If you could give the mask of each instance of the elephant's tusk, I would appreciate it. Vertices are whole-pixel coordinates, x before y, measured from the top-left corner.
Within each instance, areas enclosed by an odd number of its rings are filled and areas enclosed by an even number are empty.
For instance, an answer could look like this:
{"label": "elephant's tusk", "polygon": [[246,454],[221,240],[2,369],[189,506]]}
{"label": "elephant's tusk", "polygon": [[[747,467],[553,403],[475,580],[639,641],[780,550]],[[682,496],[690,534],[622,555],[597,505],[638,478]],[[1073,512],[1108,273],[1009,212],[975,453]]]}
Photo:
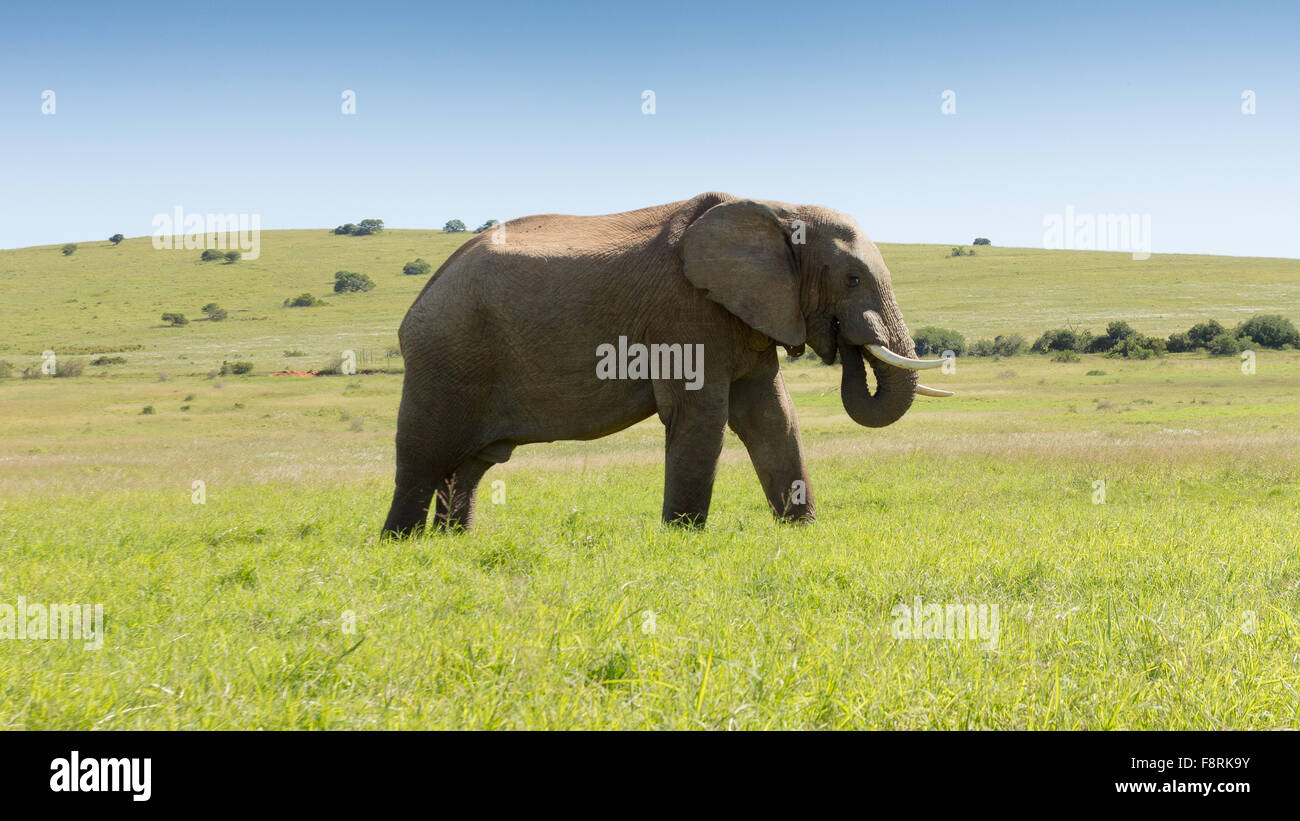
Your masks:
{"label": "elephant's tusk", "polygon": [[954,392],[929,387],[924,385],[918,384],[915,389],[915,393],[925,396],[936,397],[949,397],[954,395]]}
{"label": "elephant's tusk", "polygon": [[909,358],[895,353],[882,345],[872,344],[866,346],[871,353],[879,359],[894,366],[910,370],[918,370],[942,367],[944,360],[921,360]]}

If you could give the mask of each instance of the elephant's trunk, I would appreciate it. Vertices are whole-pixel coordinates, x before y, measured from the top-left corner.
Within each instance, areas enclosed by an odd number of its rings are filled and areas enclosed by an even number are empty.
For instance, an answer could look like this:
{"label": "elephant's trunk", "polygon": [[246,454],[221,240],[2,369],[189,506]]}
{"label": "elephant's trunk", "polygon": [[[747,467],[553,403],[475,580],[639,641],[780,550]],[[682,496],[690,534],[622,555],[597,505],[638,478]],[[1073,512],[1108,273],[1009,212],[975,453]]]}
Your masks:
{"label": "elephant's trunk", "polygon": [[[884,427],[896,421],[912,406],[918,383],[917,371],[888,364],[873,356],[868,356],[877,384],[875,395],[871,394],[867,384],[864,362],[864,350],[840,338],[839,345],[842,367],[841,399],[847,414],[858,424],[869,427]],[[906,355],[914,353],[910,349]]]}

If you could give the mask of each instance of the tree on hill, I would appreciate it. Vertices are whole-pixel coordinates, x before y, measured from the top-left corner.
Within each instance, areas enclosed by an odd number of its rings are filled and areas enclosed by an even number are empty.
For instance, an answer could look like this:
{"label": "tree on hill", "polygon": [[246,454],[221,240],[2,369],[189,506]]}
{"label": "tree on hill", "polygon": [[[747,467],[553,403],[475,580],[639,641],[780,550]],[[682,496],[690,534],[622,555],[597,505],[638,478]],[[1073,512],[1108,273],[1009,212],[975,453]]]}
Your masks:
{"label": "tree on hill", "polygon": [[336,227],[332,232],[337,235],[342,235],[363,236],[381,233],[384,228],[384,221],[381,219],[375,219],[364,219],[355,224],[349,223]]}
{"label": "tree on hill", "polygon": [[226,264],[232,264],[242,260],[242,254],[238,251],[232,250],[226,252],[223,256]]}
{"label": "tree on hill", "polygon": [[473,233],[477,234],[488,230],[499,224],[497,220],[493,219],[489,219],[479,227],[475,229]]}
{"label": "tree on hill", "polygon": [[201,261],[216,261],[224,258],[224,255],[222,251],[215,249],[206,249],[201,254]]}
{"label": "tree on hill", "polygon": [[335,275],[334,291],[338,293],[357,292],[366,292],[372,290],[376,285],[367,275],[346,271],[338,271]]}
{"label": "tree on hill", "polygon": [[200,310],[207,316],[210,321],[221,321],[228,317],[227,311],[215,303],[208,303]]}
{"label": "tree on hill", "polygon": [[61,249],[61,253],[65,256],[70,256],[75,253],[78,248],[76,244],[69,243],[64,245]]}
{"label": "tree on hill", "polygon": [[285,299],[283,303],[283,307],[313,307],[325,305],[325,302],[309,293],[304,293],[294,297]]}
{"label": "tree on hill", "polygon": [[458,219],[454,219],[447,222],[444,226],[443,231],[449,233],[465,232],[467,229],[464,223]]}
{"label": "tree on hill", "polygon": [[123,234],[119,233],[112,235],[108,240],[115,246],[121,243],[125,238]]}
{"label": "tree on hill", "polygon": [[982,237],[978,237],[974,239],[972,244],[976,246],[987,246],[991,245],[991,241],[987,238]]}
{"label": "tree on hill", "polygon": [[163,313],[161,317],[162,321],[167,323],[171,326],[176,327],[187,325],[188,321],[184,315],[180,313],[170,312],[168,313]]}

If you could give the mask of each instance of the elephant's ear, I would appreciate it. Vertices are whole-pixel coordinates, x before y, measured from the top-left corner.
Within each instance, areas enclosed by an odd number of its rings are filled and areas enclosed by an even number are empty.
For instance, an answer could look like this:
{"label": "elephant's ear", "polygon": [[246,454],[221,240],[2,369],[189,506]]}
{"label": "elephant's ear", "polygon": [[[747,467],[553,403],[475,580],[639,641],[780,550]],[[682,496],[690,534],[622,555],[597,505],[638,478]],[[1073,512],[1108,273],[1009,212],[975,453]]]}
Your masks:
{"label": "elephant's ear", "polygon": [[679,244],[686,277],[696,287],[706,290],[709,297],[750,326],[784,345],[797,346],[805,343],[806,331],[800,308],[798,276],[794,266],[794,258],[785,229],[776,213],[769,207],[753,200],[732,200],[712,207],[686,229]]}

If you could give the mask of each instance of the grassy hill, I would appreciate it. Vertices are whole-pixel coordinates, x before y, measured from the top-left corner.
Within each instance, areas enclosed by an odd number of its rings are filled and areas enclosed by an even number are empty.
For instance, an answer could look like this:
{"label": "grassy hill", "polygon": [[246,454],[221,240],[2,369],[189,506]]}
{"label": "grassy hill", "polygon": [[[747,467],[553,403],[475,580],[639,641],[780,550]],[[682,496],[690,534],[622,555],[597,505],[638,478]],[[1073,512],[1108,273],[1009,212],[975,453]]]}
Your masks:
{"label": "grassy hill", "polygon": [[[258,372],[317,367],[347,348],[377,359],[397,344],[396,327],[427,278],[402,275],[402,265],[420,256],[436,267],[471,235],[397,229],[366,237],[338,236],[323,229],[263,232],[260,258],[231,264],[199,261],[198,250],[155,250],[149,237],[128,239],[116,247],[105,241],[83,242],[73,256],[63,257],[57,245],[0,251],[0,356],[21,368],[34,363],[47,348],[62,356],[119,352],[128,360],[111,371],[202,373],[226,360],[253,360]],[[950,246],[881,244],[910,328],[934,325],[956,329],[971,339],[1015,331],[1032,340],[1047,328],[1073,324],[1100,331],[1112,319],[1126,319],[1144,333],[1164,335],[1211,317],[1229,326],[1256,313],[1281,311],[1300,321],[1300,260],[1160,254],[1135,262],[1128,254],[983,247],[972,257],[951,257]],[[333,274],[341,269],[366,274],[378,284],[370,293],[333,296]],[[304,291],[328,300],[327,307],[283,308],[283,301]],[[201,306],[214,301],[230,312],[223,323],[202,320]],[[186,327],[168,327],[159,319],[163,312],[183,312],[192,322]],[[285,350],[303,351],[305,357],[285,357]]]}

